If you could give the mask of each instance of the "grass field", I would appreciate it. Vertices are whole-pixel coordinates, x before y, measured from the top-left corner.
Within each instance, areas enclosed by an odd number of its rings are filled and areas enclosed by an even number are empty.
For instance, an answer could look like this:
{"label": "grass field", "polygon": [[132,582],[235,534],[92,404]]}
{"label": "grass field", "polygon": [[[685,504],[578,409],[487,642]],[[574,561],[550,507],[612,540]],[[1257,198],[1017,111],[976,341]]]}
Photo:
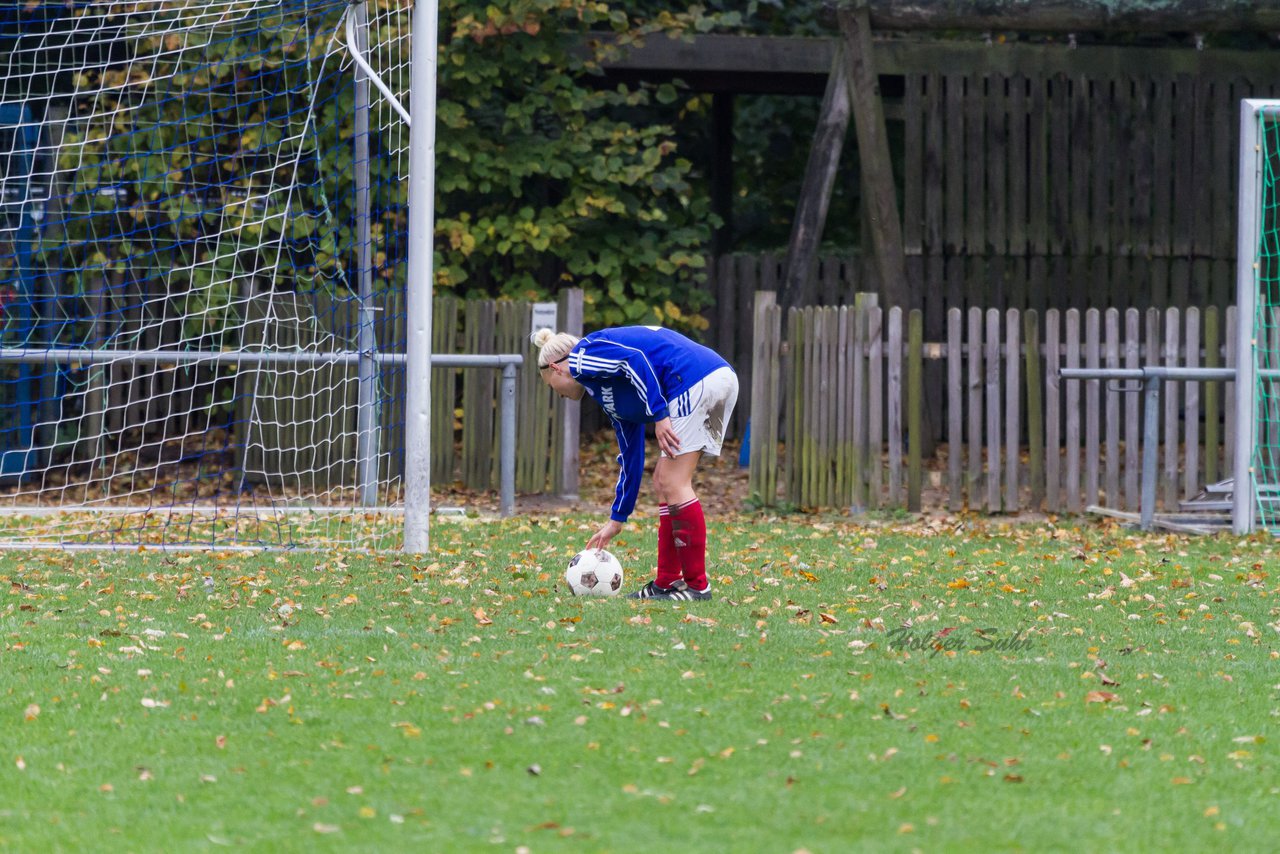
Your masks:
{"label": "grass field", "polygon": [[[1280,621],[1274,541],[1140,536],[1115,528],[996,527],[968,521],[862,526],[808,516],[756,516],[712,521],[714,602],[670,603],[568,597],[558,572],[599,523],[597,519],[436,522],[431,559],[325,553],[191,555],[30,552],[0,554],[0,848],[25,851],[177,851],[242,845],[261,850],[571,851],[1132,850],[1271,850],[1280,827],[1276,721],[1280,711]],[[635,588],[656,548],[649,521],[614,540]]]}

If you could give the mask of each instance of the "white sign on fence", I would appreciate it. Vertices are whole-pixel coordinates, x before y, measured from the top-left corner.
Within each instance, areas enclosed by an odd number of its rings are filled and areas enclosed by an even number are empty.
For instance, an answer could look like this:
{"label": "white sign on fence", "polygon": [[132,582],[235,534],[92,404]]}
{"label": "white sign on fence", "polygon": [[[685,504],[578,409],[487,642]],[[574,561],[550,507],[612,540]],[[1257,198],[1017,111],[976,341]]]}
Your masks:
{"label": "white sign on fence", "polygon": [[531,334],[542,328],[549,328],[554,331],[559,331],[557,327],[557,302],[536,302],[531,304]]}

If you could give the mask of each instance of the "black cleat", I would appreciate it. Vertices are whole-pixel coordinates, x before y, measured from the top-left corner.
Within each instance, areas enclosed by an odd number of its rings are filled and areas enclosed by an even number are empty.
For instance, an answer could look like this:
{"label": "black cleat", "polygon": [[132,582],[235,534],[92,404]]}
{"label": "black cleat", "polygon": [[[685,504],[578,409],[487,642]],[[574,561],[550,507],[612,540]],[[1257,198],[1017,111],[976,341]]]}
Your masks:
{"label": "black cleat", "polygon": [[712,599],[712,595],[710,587],[701,591],[694,590],[686,585],[680,589],[676,589],[667,594],[653,597],[658,599],[690,601],[691,600],[708,600]]}
{"label": "black cleat", "polygon": [[643,586],[638,591],[628,594],[628,598],[666,600],[682,601],[699,600],[708,600],[712,598],[710,587],[702,591],[696,591],[689,588],[685,582],[677,581],[671,588],[665,588],[657,585],[653,580]]}
{"label": "black cleat", "polygon": [[654,598],[668,598],[670,594],[677,592],[683,585],[683,581],[677,581],[672,587],[668,588],[657,585],[655,581],[649,581],[638,590],[627,595],[627,598],[645,599]]}

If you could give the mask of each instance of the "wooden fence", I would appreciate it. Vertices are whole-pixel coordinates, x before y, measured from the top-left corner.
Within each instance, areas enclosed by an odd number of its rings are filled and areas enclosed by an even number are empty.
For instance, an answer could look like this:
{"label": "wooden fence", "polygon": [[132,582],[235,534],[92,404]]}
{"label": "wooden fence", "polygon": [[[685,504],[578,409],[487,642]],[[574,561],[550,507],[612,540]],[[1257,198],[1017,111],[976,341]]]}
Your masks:
{"label": "wooden fence", "polygon": [[[882,310],[871,297],[853,306],[795,309],[784,320],[770,293],[761,292],[756,300],[750,489],[754,500],[766,505],[783,501],[804,507],[919,508],[927,502],[954,510],[1079,512],[1093,503],[1132,511],[1139,509],[1142,397],[1137,388],[1098,381],[1061,380],[1057,371],[1066,367],[1233,366],[1235,307],[1085,310],[949,309],[942,341],[925,342],[921,311]],[[1167,382],[1162,390],[1159,501],[1168,511],[1230,473],[1233,448],[1234,382]],[[921,442],[925,364],[932,362],[946,372],[945,395],[938,402],[946,424],[945,444],[930,456]]]}
{"label": "wooden fence", "polygon": [[[945,337],[948,310],[970,308],[1033,309],[1042,317],[1048,309],[1163,309],[1173,306],[1213,306],[1223,313],[1232,299],[1234,261],[1182,258],[1099,257],[1082,261],[1062,255],[1041,258],[940,256],[908,259],[908,270],[920,272],[920,280],[912,279],[913,303],[902,308],[921,310],[925,338],[938,342]],[[744,390],[731,434],[741,436],[750,407],[750,378],[755,344],[752,315],[756,292],[776,290],[782,280],[785,260],[779,253],[721,255],[712,261],[706,288],[711,306],[704,311],[710,325],[703,340],[737,368]],[[855,253],[822,255],[816,271],[815,306],[852,305],[857,292],[878,292],[873,263]],[[938,409],[930,404],[943,396],[946,377],[939,362],[925,360],[924,440],[928,449],[946,437],[947,426]],[[1119,302],[1127,294],[1131,300]]]}

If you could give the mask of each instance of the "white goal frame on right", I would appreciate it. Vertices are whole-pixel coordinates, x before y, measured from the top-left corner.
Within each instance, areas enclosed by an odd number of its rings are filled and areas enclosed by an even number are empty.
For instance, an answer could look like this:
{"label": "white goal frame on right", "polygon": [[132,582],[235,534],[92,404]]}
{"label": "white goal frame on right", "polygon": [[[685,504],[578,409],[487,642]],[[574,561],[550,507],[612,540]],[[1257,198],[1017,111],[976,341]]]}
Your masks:
{"label": "white goal frame on right", "polygon": [[1259,383],[1280,381],[1280,370],[1259,367],[1258,328],[1258,303],[1263,191],[1263,156],[1260,126],[1263,115],[1274,114],[1280,119],[1280,100],[1245,99],[1241,102],[1238,204],[1237,289],[1237,341],[1234,475],[1232,517],[1234,533],[1245,534],[1253,531],[1257,525],[1259,489],[1275,490],[1280,484],[1259,483],[1258,456]]}

